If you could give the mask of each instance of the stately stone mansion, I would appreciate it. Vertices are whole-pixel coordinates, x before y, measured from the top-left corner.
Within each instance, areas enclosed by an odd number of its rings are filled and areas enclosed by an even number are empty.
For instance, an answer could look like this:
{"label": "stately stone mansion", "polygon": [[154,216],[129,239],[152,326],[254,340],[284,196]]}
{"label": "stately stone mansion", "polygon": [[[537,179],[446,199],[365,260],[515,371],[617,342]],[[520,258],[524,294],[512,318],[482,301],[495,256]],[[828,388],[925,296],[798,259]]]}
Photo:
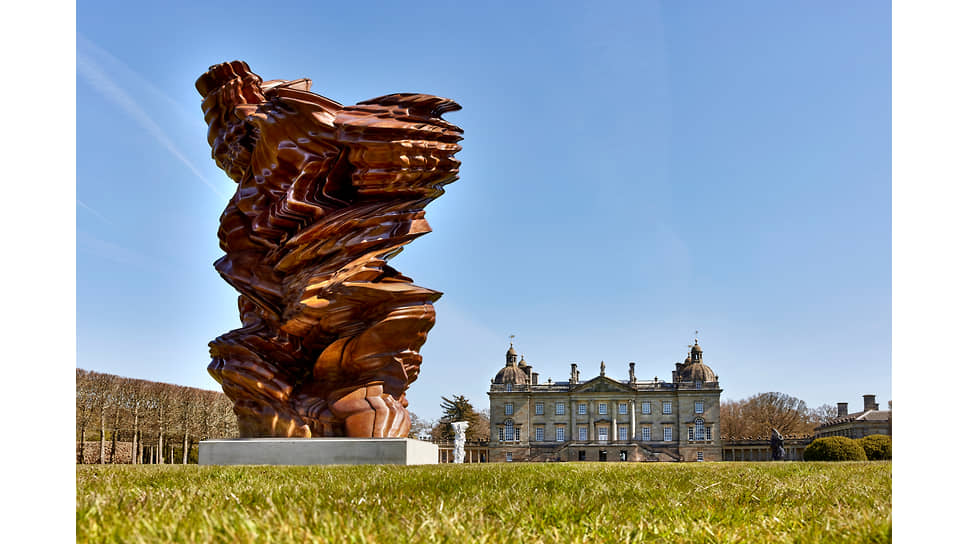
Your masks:
{"label": "stately stone mansion", "polygon": [[718,377],[703,361],[703,351],[696,339],[683,363],[676,363],[669,383],[657,378],[642,380],[635,375],[635,362],[629,363],[628,378],[620,380],[607,376],[605,362],[600,363],[599,375],[584,381],[579,379],[578,363],[572,363],[568,381],[539,381],[538,374],[523,358],[519,361],[512,344],[507,351],[505,365],[492,380],[489,392],[492,429],[487,454],[491,462],[540,461],[721,461],[722,449],[719,428],[720,387]]}

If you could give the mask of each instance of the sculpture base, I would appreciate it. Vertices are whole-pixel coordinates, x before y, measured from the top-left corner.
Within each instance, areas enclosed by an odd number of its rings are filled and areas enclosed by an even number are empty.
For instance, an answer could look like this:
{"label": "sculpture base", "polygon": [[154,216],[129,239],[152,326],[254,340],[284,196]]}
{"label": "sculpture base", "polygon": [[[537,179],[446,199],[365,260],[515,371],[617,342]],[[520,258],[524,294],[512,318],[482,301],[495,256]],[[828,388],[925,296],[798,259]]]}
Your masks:
{"label": "sculpture base", "polygon": [[199,465],[345,465],[378,464],[416,465],[438,463],[438,447],[432,443],[406,438],[245,438],[204,440],[199,443]]}

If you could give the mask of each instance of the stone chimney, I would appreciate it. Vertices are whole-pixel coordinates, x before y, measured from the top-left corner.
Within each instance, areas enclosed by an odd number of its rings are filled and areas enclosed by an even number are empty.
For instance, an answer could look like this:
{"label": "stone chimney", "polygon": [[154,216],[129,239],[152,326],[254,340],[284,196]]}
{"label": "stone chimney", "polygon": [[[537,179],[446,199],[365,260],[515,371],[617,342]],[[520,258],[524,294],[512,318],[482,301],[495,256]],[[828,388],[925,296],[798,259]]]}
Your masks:
{"label": "stone chimney", "polygon": [[847,416],[848,410],[848,402],[838,402],[837,405],[837,416],[838,418]]}
{"label": "stone chimney", "polygon": [[569,383],[572,384],[576,384],[578,381],[578,376],[577,363],[571,363],[571,369]]}
{"label": "stone chimney", "polygon": [[864,407],[864,411],[873,410],[877,410],[877,406],[875,402],[875,395],[871,394],[866,394],[868,395],[863,395]]}
{"label": "stone chimney", "polygon": [[532,371],[531,376],[531,384],[533,385],[537,385],[538,383],[538,372],[536,372]]}
{"label": "stone chimney", "polygon": [[635,363],[630,361],[629,366],[629,383],[633,385],[636,381],[635,372]]}

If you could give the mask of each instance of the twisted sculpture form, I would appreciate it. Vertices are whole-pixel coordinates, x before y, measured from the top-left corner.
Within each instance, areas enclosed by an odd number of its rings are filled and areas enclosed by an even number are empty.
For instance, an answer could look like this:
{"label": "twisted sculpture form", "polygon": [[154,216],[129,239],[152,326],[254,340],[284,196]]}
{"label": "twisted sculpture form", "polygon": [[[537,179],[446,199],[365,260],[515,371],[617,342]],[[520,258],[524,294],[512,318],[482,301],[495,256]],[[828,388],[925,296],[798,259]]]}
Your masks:
{"label": "twisted sculpture form", "polygon": [[422,358],[418,352],[436,318],[432,304],[442,293],[419,287],[385,262],[412,240],[430,231],[422,209],[457,178],[462,129],[441,119],[441,114],[461,108],[451,100],[423,94],[391,94],[346,107],[310,91],[309,79],[263,81],[241,60],[215,65],[197,80],[214,161],[239,185],[221,217],[218,236],[225,255],[214,264],[220,275],[240,293],[239,309],[243,326],[210,342],[211,365],[207,368],[233,402],[241,437],[336,436],[365,437],[406,437],[410,426],[405,391],[418,375]]}

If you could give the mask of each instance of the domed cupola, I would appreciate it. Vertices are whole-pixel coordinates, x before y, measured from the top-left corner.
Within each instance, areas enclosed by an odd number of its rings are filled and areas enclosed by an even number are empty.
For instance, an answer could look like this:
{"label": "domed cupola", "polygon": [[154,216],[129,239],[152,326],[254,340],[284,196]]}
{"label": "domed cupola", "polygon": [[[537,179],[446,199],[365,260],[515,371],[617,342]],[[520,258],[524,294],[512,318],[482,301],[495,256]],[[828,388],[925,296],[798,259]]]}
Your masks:
{"label": "domed cupola", "polygon": [[517,354],[513,347],[513,343],[511,343],[509,348],[506,353],[506,363],[508,366],[516,364],[517,360]]}
{"label": "domed cupola", "polygon": [[693,362],[702,363],[702,348],[698,344],[698,339],[695,339],[695,342],[690,351],[690,356]]}
{"label": "domed cupola", "polygon": [[701,382],[717,381],[716,376],[712,369],[703,363],[703,353],[697,338],[692,346],[683,366],[679,372],[679,377],[681,381],[688,382],[703,381]]}
{"label": "domed cupola", "polygon": [[517,355],[512,344],[509,348],[506,354],[506,366],[498,372],[494,379],[494,384],[505,384],[524,385],[529,383],[529,379],[523,368],[517,365]]}

